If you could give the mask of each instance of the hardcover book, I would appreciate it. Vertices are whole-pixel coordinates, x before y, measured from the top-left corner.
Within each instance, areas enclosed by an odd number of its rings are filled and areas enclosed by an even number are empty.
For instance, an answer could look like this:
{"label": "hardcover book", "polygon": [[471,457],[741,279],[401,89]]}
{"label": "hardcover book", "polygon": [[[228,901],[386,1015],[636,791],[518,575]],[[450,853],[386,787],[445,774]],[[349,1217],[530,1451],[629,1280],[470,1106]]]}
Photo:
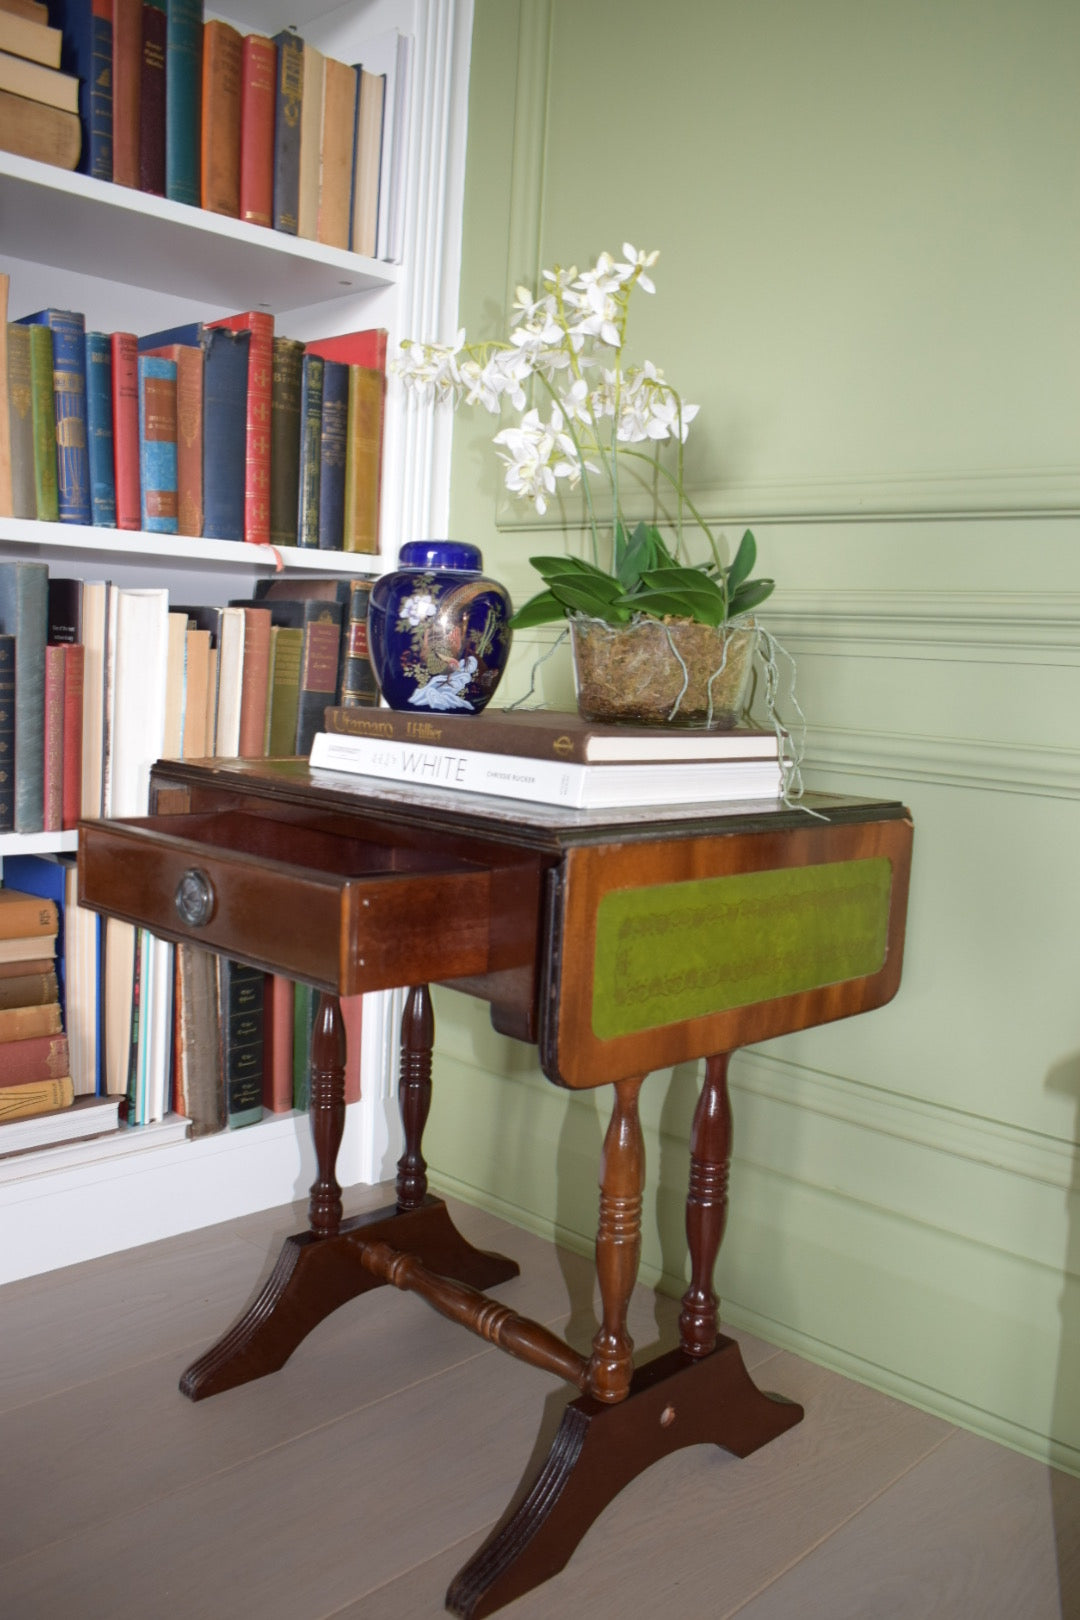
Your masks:
{"label": "hardcover book", "polygon": [[[24,866],[29,857],[8,856],[5,866],[5,885],[0,891],[0,939],[36,939],[43,946],[57,935],[59,924],[59,909],[57,899],[41,891],[41,885],[36,883],[31,887],[32,876]],[[39,864],[42,857],[32,857]]]}
{"label": "hardcover book", "polygon": [[76,82],[76,105],[64,110],[77,111],[82,129],[82,149],[78,170],[102,180],[111,180],[113,173],[112,132],[112,0],[53,0],[52,19],[62,32],[61,69]]}
{"label": "hardcover book", "polygon": [[387,328],[364,329],[309,341],[305,347],[306,354],[357,366],[386,371],[388,336]]}
{"label": "hardcover book", "polygon": [[367,612],[373,581],[369,579],[354,579],[350,582],[347,620],[344,627],[341,665],[338,687],[340,704],[344,709],[378,705],[379,691],[370,657],[367,632]]}
{"label": "hardcover book", "polygon": [[[34,1116],[54,1113],[71,1108],[74,1101],[74,1090],[70,1076],[59,1079],[49,1079],[22,1085],[0,1085],[0,1126]],[[0,1133],[0,1149],[7,1139]]]}
{"label": "hardcover book", "polygon": [[270,542],[279,546],[296,546],[299,506],[299,477],[302,344],[292,339],[275,336],[273,343],[270,473]]}
{"label": "hardcover book", "polygon": [[177,945],[175,965],[176,1049],[174,1107],[191,1121],[191,1136],[198,1137],[222,1131],[226,1126],[224,1080],[221,1065],[216,959],[211,951],[186,943]]}
{"label": "hardcover book", "polygon": [[301,111],[303,96],[303,40],[294,32],[286,30],[275,35],[273,41],[276,51],[276,88],[274,154],[274,228],[296,236],[298,228],[300,144]]}
{"label": "hardcover book", "polygon": [[41,64],[50,69],[60,68],[61,35],[59,30],[31,19],[19,16],[3,7],[0,11],[0,50]]}
{"label": "hardcover book", "polygon": [[[58,1000],[49,1003],[14,1006],[7,1008],[0,1007],[0,1045],[13,1041],[30,1039],[62,1033],[61,1010]],[[0,1050],[0,1062],[4,1056]]]}
{"label": "hardcover book", "polygon": [[385,78],[358,66],[354,71],[359,84],[355,107],[354,148],[354,174],[350,229],[352,251],[370,257],[376,256],[379,206],[379,181],[381,172]]}
{"label": "hardcover book", "polygon": [[0,833],[14,831],[15,814],[15,639],[13,635],[0,633]]}
{"label": "hardcover book", "polygon": [[244,617],[244,634],[238,755],[245,758],[261,757],[264,753],[270,657],[271,614],[266,608],[245,605],[242,609]]}
{"label": "hardcover book", "polygon": [[353,168],[353,149],[356,103],[357,77],[354,68],[327,56],[324,62],[317,221],[317,240],[324,244],[348,250]]}
{"label": "hardcover book", "polygon": [[250,333],[221,330],[206,331],[203,340],[203,534],[209,538],[244,541],[246,428]]}
{"label": "hardcover book", "polygon": [[248,359],[244,478],[244,540],[254,544],[268,544],[270,516],[270,433],[271,421],[274,323],[271,315],[258,311],[250,311],[207,323],[207,330],[224,329],[235,333],[250,332]]}
{"label": "hardcover book", "polygon": [[217,968],[221,1064],[224,1077],[226,1115],[229,1128],[236,1128],[258,1121],[262,1117],[265,975],[262,971],[220,956],[215,958]]}
{"label": "hardcover book", "polygon": [[15,637],[15,786],[14,831],[24,833],[43,831],[44,747],[44,688],[48,565],[33,561],[0,560],[0,633]]}
{"label": "hardcover book", "polygon": [[303,49],[302,68],[303,85],[300,122],[297,234],[307,240],[316,240],[318,227],[323,98],[326,60],[322,52],[305,40]]}
{"label": "hardcover book", "polygon": [[0,1095],[4,1088],[70,1076],[70,1058],[67,1036],[61,1034],[40,1036],[6,1043],[0,1056]]}
{"label": "hardcover book", "polygon": [[343,608],[340,602],[315,598],[292,600],[264,598],[263,605],[270,608],[272,623],[285,628],[300,628],[303,632],[296,735],[293,747],[285,752],[306,756],[316,733],[322,728],[322,717],[329,700],[326,693],[336,692],[343,617]]}
{"label": "hardcover book", "polygon": [[48,308],[22,318],[23,324],[47,327],[52,335],[52,379],[59,521],[80,524],[91,523],[90,477],[87,432],[85,319],[81,313]]}
{"label": "hardcover book", "polygon": [[295,754],[303,637],[303,629],[272,625],[272,661],[266,753],[271,757],[291,757]]}
{"label": "hardcover book", "polygon": [[112,56],[113,97],[112,110],[113,136],[113,181],[134,190],[140,186],[140,112],[143,42],[142,0],[112,0],[113,51]]}
{"label": "hardcover book", "polygon": [[116,527],[116,503],[111,344],[110,335],[100,332],[87,332],[85,339],[87,437],[92,521],[95,526]]}
{"label": "hardcover book", "polygon": [[78,578],[50,575],[47,587],[47,640],[51,643],[71,643],[80,642],[82,638],[83,604],[84,582]]}
{"label": "hardcover book", "polygon": [[68,830],[76,829],[81,813],[85,648],[79,643],[68,643],[61,646],[63,658],[63,753],[62,758],[61,829]]}
{"label": "hardcover book", "polygon": [[381,469],[385,377],[381,370],[350,365],[348,369],[348,402],[343,527],[343,550],[352,553],[377,553],[379,548],[379,528]]}
{"label": "hardcover book", "polygon": [[273,225],[274,132],[277,54],[273,41],[259,34],[248,34],[243,38],[241,74],[240,155],[240,218],[248,222],[268,227]]}
{"label": "hardcover book", "polygon": [[111,336],[111,348],[113,387],[112,405],[117,527],[123,530],[138,530],[141,526],[141,509],[139,451],[139,424],[137,340],[133,333],[115,331]]}
{"label": "hardcover book", "polygon": [[165,101],[165,195],[172,200],[198,206],[200,202],[200,153],[203,9],[202,0],[166,0]]}
{"label": "hardcover book", "polygon": [[318,541],[319,549],[341,551],[343,547],[349,377],[347,366],[338,362],[324,360],[320,439],[319,444],[319,514]]}
{"label": "hardcover book", "polygon": [[77,113],[79,108],[79,80],[73,73],[58,72],[31,61],[0,51],[0,90],[39,103],[58,108],[68,113]]}
{"label": "hardcover book", "polygon": [[166,191],[166,66],[167,24],[165,0],[142,0],[142,47],[139,106],[139,189],[153,195],[164,196]]}
{"label": "hardcover book", "polygon": [[320,453],[324,360],[309,353],[304,355],[301,368],[299,479],[299,507],[297,537],[297,546],[316,549],[319,545]]}
{"label": "hardcover book", "polygon": [[45,649],[45,724],[43,790],[43,830],[47,832],[59,831],[62,823],[62,807],[64,740],[63,730],[64,716],[64,647],[60,645],[47,645]]}
{"label": "hardcover book", "polygon": [[14,515],[12,478],[11,441],[11,414],[9,406],[9,393],[10,383],[8,359],[8,311],[10,278],[6,273],[0,272],[0,517]]}
{"label": "hardcover book", "polygon": [[82,131],[78,114],[28,99],[20,95],[0,90],[0,149],[70,171],[77,169],[82,149]]}
{"label": "hardcover book", "polygon": [[48,326],[30,326],[29,331],[31,382],[31,404],[34,451],[35,503],[38,520],[56,522],[59,516],[56,416],[53,388],[53,334]]}
{"label": "hardcover book", "polygon": [[204,360],[202,346],[176,343],[140,351],[152,356],[175,361],[177,368],[176,392],[177,428],[177,507],[178,533],[192,537],[200,537],[203,531],[203,414]]}
{"label": "hardcover book", "polygon": [[7,339],[7,395],[12,493],[12,515],[19,518],[37,518],[34,462],[34,437],[31,382],[30,330],[17,322],[6,325]]}
{"label": "hardcover book", "polygon": [[149,532],[178,533],[177,436],[176,383],[177,367],[174,361],[141,354],[138,358],[141,496],[142,528]]}
{"label": "hardcover book", "polygon": [[8,1010],[55,1003],[59,1004],[59,989],[55,970],[51,968],[31,973],[16,972],[9,976],[0,976],[0,1009]]}
{"label": "hardcover book", "polygon": [[240,156],[243,38],[239,31],[223,20],[213,19],[206,22],[203,33],[201,126],[201,200],[204,209],[234,218],[240,217]]}

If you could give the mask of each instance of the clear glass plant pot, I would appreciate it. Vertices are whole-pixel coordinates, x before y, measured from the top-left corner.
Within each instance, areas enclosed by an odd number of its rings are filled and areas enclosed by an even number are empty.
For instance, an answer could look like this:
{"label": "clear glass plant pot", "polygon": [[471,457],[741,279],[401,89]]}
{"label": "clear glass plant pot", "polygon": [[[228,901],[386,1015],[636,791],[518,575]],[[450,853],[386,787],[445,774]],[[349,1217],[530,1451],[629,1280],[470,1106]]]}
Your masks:
{"label": "clear glass plant pot", "polygon": [[731,729],[742,720],[753,669],[753,654],[757,633],[752,621],[743,620],[734,626],[713,627],[689,621],[664,621],[642,617],[626,625],[614,625],[580,614],[570,620],[579,713],[586,719],[605,723]]}

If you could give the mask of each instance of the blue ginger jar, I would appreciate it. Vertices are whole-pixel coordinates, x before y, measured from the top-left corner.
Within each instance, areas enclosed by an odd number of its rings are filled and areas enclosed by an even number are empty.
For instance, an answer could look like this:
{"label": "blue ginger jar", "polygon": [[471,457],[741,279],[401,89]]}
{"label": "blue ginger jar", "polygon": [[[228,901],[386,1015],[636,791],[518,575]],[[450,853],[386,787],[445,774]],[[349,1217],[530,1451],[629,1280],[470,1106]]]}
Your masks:
{"label": "blue ginger jar", "polygon": [[514,609],[505,587],[483,575],[481,550],[470,544],[452,541],[416,541],[401,546],[397,570],[380,578],[371,589],[368,611],[369,656],[382,694],[391,708],[408,711],[481,711],[492,698],[507,663],[513,636],[508,623]]}

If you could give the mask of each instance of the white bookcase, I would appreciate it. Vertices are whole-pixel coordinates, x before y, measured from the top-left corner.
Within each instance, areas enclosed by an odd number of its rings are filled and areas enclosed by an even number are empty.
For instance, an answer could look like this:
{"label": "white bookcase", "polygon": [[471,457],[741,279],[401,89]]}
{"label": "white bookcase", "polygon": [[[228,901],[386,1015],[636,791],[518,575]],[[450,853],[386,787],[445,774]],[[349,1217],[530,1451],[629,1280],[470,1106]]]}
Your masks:
{"label": "white bookcase", "polygon": [[[48,305],[85,311],[88,329],[146,331],[261,307],[275,315],[275,332],[303,340],[379,325],[389,328],[391,351],[400,335],[455,328],[472,0],[357,0],[329,11],[310,0],[286,9],[283,0],[238,0],[220,11],[239,28],[272,34],[289,25],[329,55],[362,62],[364,44],[393,26],[413,36],[402,264],[370,260],[0,152],[0,268],[11,276],[11,317]],[[0,1284],[304,1196],[315,1172],[306,1116],[289,1114],[201,1140],[110,1154],[106,1141],[9,1160],[0,1183]],[[391,566],[401,541],[445,532],[449,474],[449,434],[417,414],[390,388],[382,476],[381,556],[361,557],[202,540],[0,518],[0,556],[43,559],[54,573],[109,579],[120,585],[165,584],[176,601],[218,603],[249,593],[257,577],[274,572],[279,554],[286,570],[373,573]],[[363,1101],[351,1107],[337,1173],[345,1185],[389,1175],[399,1150],[395,1081],[399,995],[368,997],[364,1015]],[[0,855],[74,849],[74,833],[0,836]]]}

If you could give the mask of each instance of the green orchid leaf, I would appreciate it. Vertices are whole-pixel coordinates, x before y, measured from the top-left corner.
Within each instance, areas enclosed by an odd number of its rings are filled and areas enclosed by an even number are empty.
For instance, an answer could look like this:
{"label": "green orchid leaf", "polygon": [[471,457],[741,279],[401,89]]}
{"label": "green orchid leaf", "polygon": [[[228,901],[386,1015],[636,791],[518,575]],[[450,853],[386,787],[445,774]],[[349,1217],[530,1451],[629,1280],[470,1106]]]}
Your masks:
{"label": "green orchid leaf", "polygon": [[584,573],[609,577],[604,570],[597,568],[595,564],[566,554],[558,556],[549,556],[533,557],[528,560],[545,581],[553,574],[573,573]]}
{"label": "green orchid leaf", "polygon": [[636,611],[645,612],[654,617],[668,617],[690,619],[696,622],[714,626],[723,622],[723,603],[721,598],[709,599],[671,590],[643,590],[623,599],[625,603]]}
{"label": "green orchid leaf", "polygon": [[729,594],[733,594],[744,581],[748,579],[756,561],[756,544],[752,531],[746,530],[733,560],[726,571]]}
{"label": "green orchid leaf", "polygon": [[680,591],[700,592],[723,602],[725,593],[717,582],[693,566],[674,565],[651,570],[644,576],[644,583],[651,588],[668,588]]}
{"label": "green orchid leaf", "polygon": [[520,629],[551,622],[556,622],[565,618],[565,607],[550,591],[543,591],[532,597],[517,610],[509,621],[511,629]]}
{"label": "green orchid leaf", "polygon": [[769,597],[775,588],[775,582],[770,579],[750,580],[731,597],[729,604],[729,615],[733,617],[751,610]]}
{"label": "green orchid leaf", "polygon": [[621,596],[617,582],[608,578],[603,586],[599,581],[588,579],[560,582],[552,586],[552,593],[565,609],[576,610],[601,619],[616,619],[620,622],[629,617],[629,612],[622,607]]}
{"label": "green orchid leaf", "polygon": [[628,537],[622,523],[617,526],[615,554],[615,576],[625,588],[629,588],[640,578],[643,571],[653,563],[654,547],[650,539],[650,530],[644,522],[639,522]]}

